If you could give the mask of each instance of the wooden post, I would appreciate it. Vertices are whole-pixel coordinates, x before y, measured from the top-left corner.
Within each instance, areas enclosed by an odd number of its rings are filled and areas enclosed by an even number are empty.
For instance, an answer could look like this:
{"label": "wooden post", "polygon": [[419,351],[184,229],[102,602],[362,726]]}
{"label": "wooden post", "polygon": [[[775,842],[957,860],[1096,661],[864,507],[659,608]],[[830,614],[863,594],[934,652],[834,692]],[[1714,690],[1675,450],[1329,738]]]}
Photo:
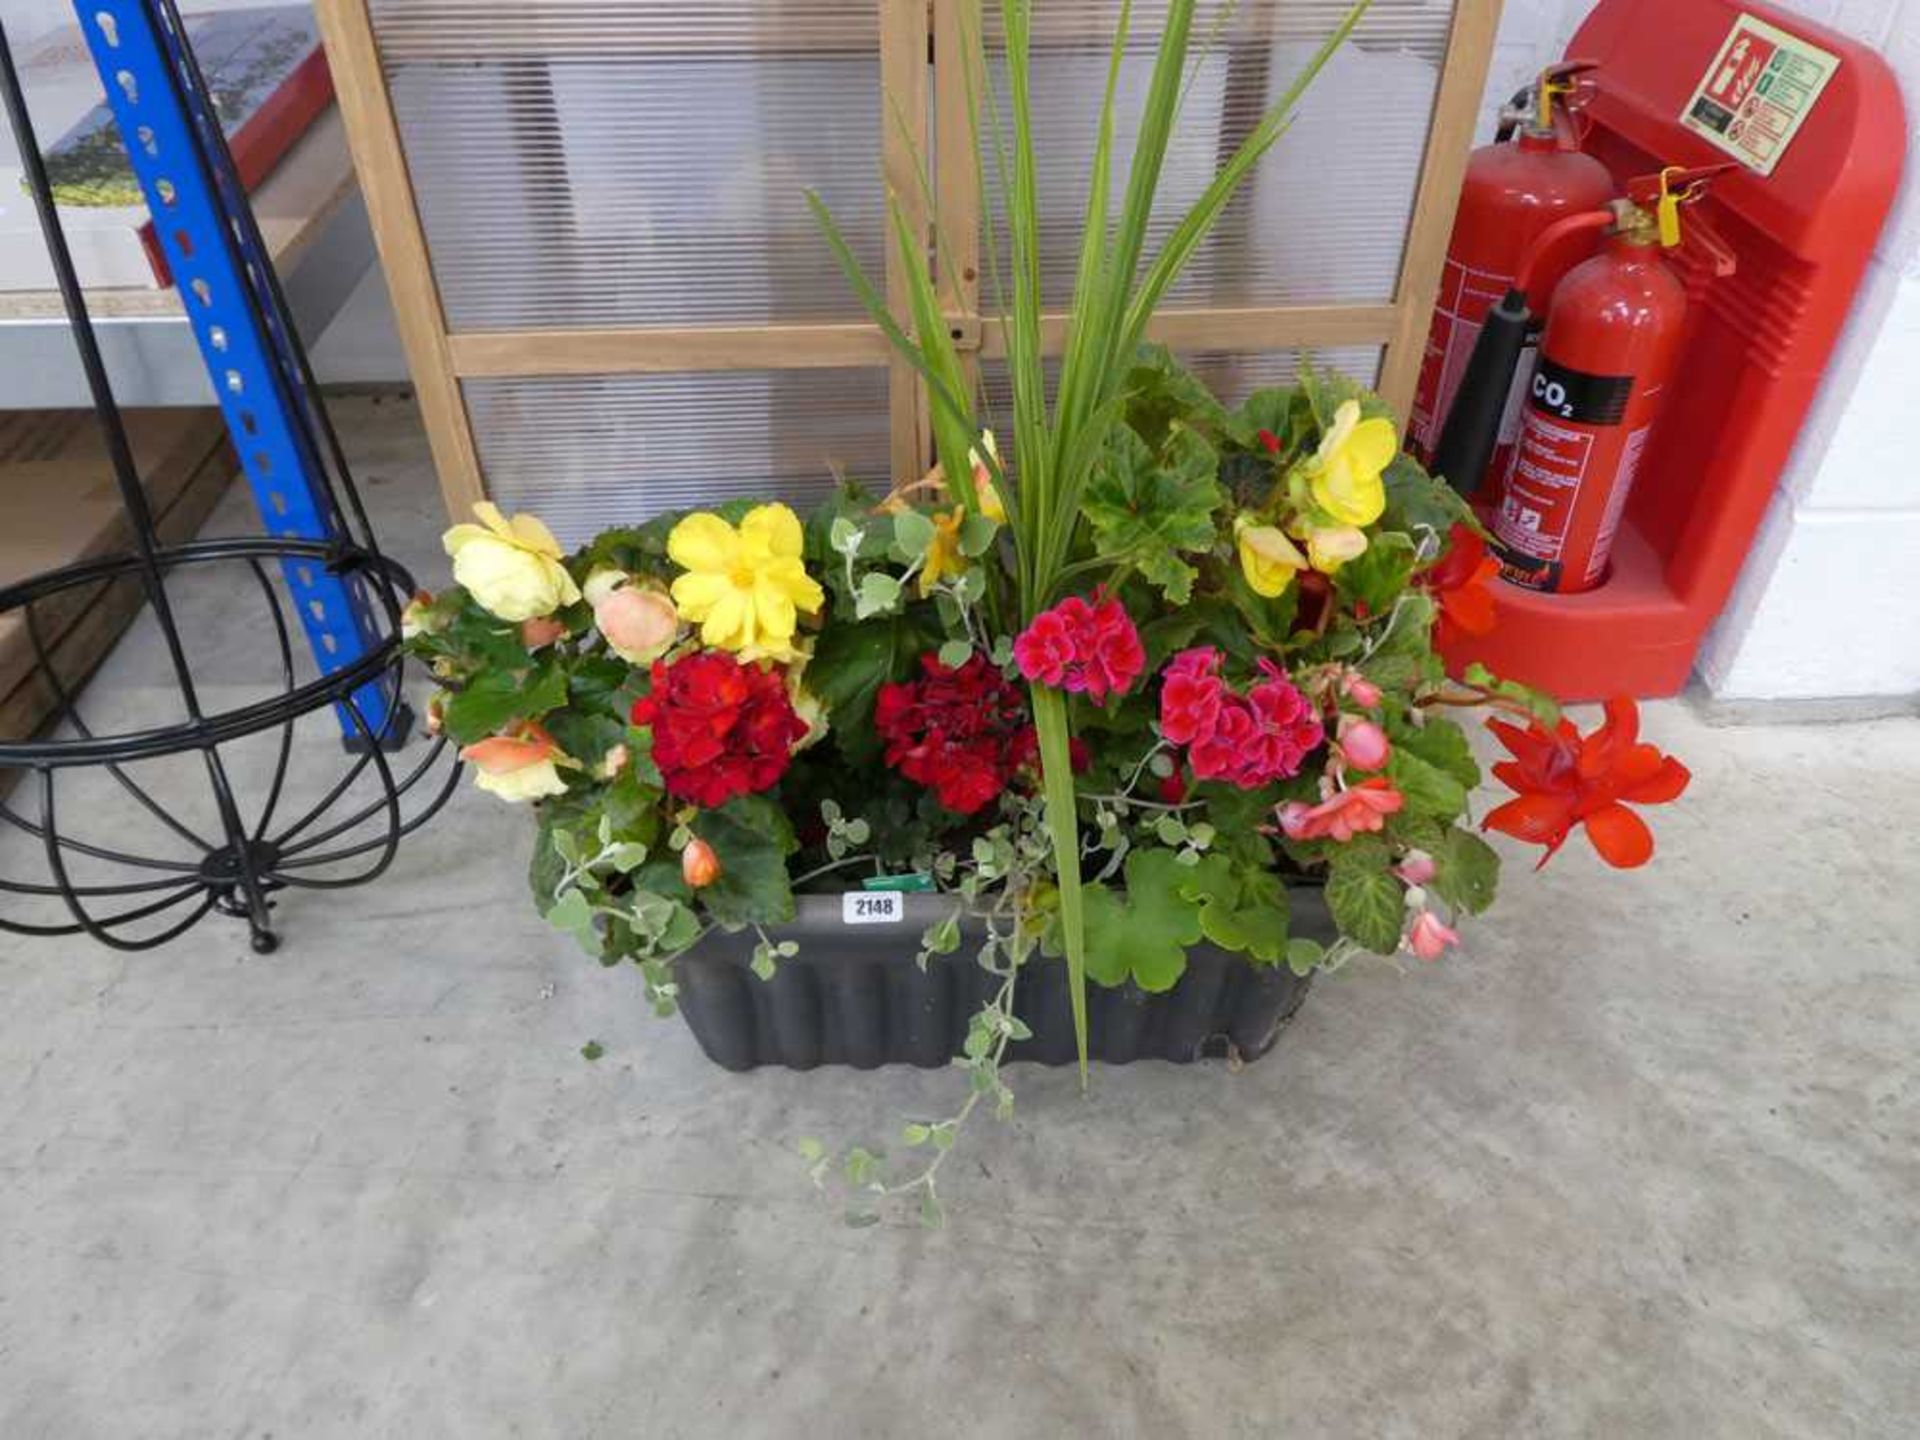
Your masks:
{"label": "wooden post", "polygon": [[[928,54],[929,14],[927,0],[880,0],[879,61],[882,97],[881,144],[883,179],[891,201],[899,206],[910,233],[921,240],[921,255],[930,255],[930,210],[927,193],[929,77]],[[895,484],[917,479],[928,463],[927,420],[921,378],[910,361],[888,350],[891,478]],[[884,243],[887,303],[897,323],[911,330],[910,279],[887,216]]]}
{"label": "wooden post", "polygon": [[1398,415],[1405,416],[1412,401],[1483,90],[1501,10],[1501,0],[1456,0],[1444,62],[1439,78],[1418,188],[1394,299],[1400,315],[1383,359],[1378,391]]}
{"label": "wooden post", "polygon": [[[979,149],[973,121],[977,106],[984,103],[983,77],[974,71],[981,60],[981,0],[930,0],[933,13],[934,105],[935,146],[939,164],[935,178],[939,297],[943,312],[962,337],[974,337],[981,333],[980,280],[983,210]],[[969,391],[977,394],[980,381],[977,350],[962,348],[961,358]]]}
{"label": "wooden post", "polygon": [[451,516],[463,520],[485,492],[468,416],[448,351],[446,325],[365,0],[316,0],[317,18],[387,285],[398,331],[408,361],[445,503]]}

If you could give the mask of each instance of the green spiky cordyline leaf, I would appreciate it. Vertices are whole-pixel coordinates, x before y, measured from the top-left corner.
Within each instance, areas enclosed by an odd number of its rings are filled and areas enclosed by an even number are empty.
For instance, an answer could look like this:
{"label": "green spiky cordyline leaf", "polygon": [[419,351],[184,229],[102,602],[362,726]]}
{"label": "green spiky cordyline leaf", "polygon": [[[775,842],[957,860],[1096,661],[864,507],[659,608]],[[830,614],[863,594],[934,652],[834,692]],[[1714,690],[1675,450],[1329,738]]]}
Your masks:
{"label": "green spiky cordyline leaf", "polygon": [[[1040,212],[1030,82],[1032,0],[999,0],[1012,134],[1004,135],[997,103],[987,104],[984,136],[975,92],[987,82],[977,24],[967,26],[962,60],[978,158],[982,142],[989,142],[1004,198],[1012,286],[999,300],[1014,401],[1013,451],[1021,467],[1017,489],[990,460],[993,478],[1007,500],[1016,560],[1017,611],[1024,622],[1055,601],[1081,519],[1081,492],[1125,403],[1124,382],[1153,311],[1260,158],[1285,132],[1298,99],[1362,17],[1370,0],[1358,0],[1142,269],[1151,213],[1181,99],[1197,0],[1170,0],[1142,113],[1120,213],[1108,220],[1115,100],[1131,22],[1132,0],[1121,4],[1103,95],[1059,380],[1052,414],[1047,407],[1040,339]],[[914,336],[904,333],[816,195],[807,196],[838,262],[873,321],[927,381],[941,463],[959,492],[966,449],[980,432],[965,372],[942,316],[934,275],[890,196],[893,223],[908,279]],[[1069,761],[1069,725],[1064,696],[1036,685],[1032,693],[1049,827],[1052,833],[1081,1074],[1086,1075],[1085,938],[1074,783]]]}

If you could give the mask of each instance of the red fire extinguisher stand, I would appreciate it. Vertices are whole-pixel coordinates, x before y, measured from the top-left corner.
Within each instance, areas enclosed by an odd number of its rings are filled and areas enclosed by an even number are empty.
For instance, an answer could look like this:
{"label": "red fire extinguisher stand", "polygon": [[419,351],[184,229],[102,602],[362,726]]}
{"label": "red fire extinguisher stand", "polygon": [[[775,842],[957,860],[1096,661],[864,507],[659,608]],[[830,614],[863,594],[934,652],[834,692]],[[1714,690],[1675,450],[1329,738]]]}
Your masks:
{"label": "red fire extinguisher stand", "polygon": [[1724,604],[1789,455],[1895,193],[1908,130],[1897,83],[1881,57],[1851,39],[1767,5],[1721,0],[1602,0],[1568,47],[1568,54],[1597,61],[1584,149],[1605,165],[1618,185],[1669,166],[1704,167],[1736,159],[1740,166],[1718,177],[1697,212],[1737,256],[1736,273],[1719,279],[1683,249],[1669,258],[1689,295],[1679,360],[1626,505],[1603,583],[1578,594],[1538,593],[1496,581],[1497,626],[1447,646],[1454,668],[1475,661],[1568,698],[1672,694],[1684,686],[1703,635]]}

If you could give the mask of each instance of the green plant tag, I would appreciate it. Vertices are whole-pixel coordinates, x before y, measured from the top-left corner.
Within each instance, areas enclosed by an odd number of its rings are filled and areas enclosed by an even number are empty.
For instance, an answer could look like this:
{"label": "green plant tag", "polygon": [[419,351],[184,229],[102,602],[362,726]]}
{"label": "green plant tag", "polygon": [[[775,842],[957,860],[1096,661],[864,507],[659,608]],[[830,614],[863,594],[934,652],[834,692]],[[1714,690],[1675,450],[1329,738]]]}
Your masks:
{"label": "green plant tag", "polygon": [[908,893],[922,893],[935,891],[934,877],[925,872],[907,874],[874,876],[863,878],[862,885],[865,890]]}

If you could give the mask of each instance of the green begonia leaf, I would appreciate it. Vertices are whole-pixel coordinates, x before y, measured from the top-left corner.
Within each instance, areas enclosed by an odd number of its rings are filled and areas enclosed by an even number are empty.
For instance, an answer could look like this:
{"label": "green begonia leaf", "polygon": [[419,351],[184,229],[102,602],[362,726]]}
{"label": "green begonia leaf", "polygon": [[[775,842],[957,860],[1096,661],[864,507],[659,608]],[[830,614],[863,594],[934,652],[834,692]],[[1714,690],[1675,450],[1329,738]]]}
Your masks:
{"label": "green begonia leaf", "polygon": [[567,702],[567,674],[558,664],[547,662],[524,674],[510,670],[484,671],[446,701],[442,718],[447,735],[460,744],[469,744],[499,733],[513,720],[537,718]]}
{"label": "green begonia leaf", "polygon": [[1448,831],[1435,855],[1436,873],[1430,887],[1450,905],[1469,914],[1481,913],[1492,903],[1496,893],[1500,864],[1497,852],[1476,834],[1456,828]]}
{"label": "green begonia leaf", "polygon": [[1335,575],[1336,589],[1347,599],[1364,603],[1373,615],[1386,615],[1405,587],[1414,567],[1415,549],[1411,538],[1395,531],[1374,534],[1365,552],[1339,568]]}
{"label": "green begonia leaf", "polygon": [[797,847],[791,824],[778,802],[765,794],[738,796],[717,810],[705,811],[693,823],[694,832],[713,847],[722,866],[719,878],[697,893],[707,912],[723,925],[734,929],[753,922],[763,925],[791,921],[795,912],[785,860]]}
{"label": "green begonia leaf", "polygon": [[865,763],[876,755],[880,747],[872,723],[875,700],[881,684],[908,679],[915,672],[920,654],[939,645],[942,637],[930,628],[924,615],[911,612],[858,624],[837,623],[822,631],[804,675],[805,687],[827,707],[832,730],[843,753],[852,763]]}
{"label": "green begonia leaf", "polygon": [[1403,746],[1396,746],[1388,762],[1386,774],[1403,796],[1408,810],[1446,820],[1462,815],[1466,806],[1467,792],[1460,780]]}
{"label": "green begonia leaf", "polygon": [[1367,857],[1343,854],[1336,848],[1324,891],[1329,909],[1339,930],[1358,944],[1377,953],[1390,954],[1398,947],[1401,938],[1405,906],[1403,885],[1388,870]]}

